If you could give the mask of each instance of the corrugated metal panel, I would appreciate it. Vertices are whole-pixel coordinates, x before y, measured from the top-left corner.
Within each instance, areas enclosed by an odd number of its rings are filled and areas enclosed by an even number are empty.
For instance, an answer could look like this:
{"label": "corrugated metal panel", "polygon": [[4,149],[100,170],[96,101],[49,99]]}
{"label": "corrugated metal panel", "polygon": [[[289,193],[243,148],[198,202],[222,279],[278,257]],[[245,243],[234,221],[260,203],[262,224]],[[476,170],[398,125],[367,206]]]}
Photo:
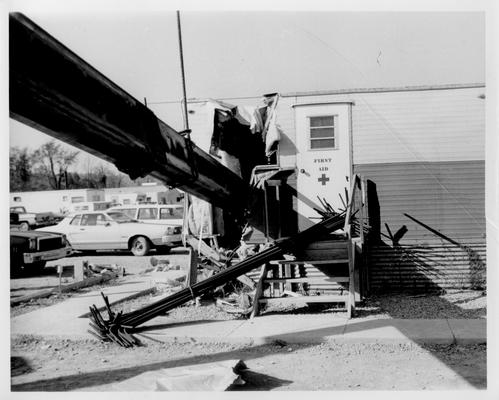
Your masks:
{"label": "corrugated metal panel", "polygon": [[408,239],[416,239],[422,241],[432,241],[436,236],[402,214],[406,213],[455,240],[462,238],[479,237],[485,237],[485,168],[484,161],[463,161],[461,162],[368,164],[354,166],[354,171],[376,184],[381,225],[381,231],[387,234],[384,224],[387,223],[393,233],[403,226],[407,225],[408,231],[401,243]]}
{"label": "corrugated metal panel", "polygon": [[486,270],[486,247],[482,238],[482,243],[477,243],[476,240],[469,243],[463,243],[463,247],[444,242],[437,245],[417,246],[406,245],[395,248],[387,245],[371,246],[368,250],[368,267],[370,288],[371,292],[410,291],[423,291],[445,289],[466,289],[484,286]]}

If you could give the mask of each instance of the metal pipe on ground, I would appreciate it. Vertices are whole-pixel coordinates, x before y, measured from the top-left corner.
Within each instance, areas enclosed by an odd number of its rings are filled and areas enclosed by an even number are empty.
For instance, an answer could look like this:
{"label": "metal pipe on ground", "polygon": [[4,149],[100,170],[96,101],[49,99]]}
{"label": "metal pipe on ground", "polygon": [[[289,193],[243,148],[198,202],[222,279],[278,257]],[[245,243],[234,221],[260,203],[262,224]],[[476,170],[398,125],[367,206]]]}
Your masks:
{"label": "metal pipe on ground", "polygon": [[161,300],[126,314],[112,312],[105,297],[104,298],[108,311],[109,319],[105,321],[95,305],[90,308],[92,315],[90,324],[92,328],[89,332],[103,340],[110,340],[128,348],[140,342],[131,334],[134,328],[209,291],[274,259],[281,257],[283,253],[293,253],[314,240],[343,227],[345,220],[345,214],[333,216],[292,237],[277,241],[269,248],[253,256],[248,258],[233,266],[205,280],[195,284]]}

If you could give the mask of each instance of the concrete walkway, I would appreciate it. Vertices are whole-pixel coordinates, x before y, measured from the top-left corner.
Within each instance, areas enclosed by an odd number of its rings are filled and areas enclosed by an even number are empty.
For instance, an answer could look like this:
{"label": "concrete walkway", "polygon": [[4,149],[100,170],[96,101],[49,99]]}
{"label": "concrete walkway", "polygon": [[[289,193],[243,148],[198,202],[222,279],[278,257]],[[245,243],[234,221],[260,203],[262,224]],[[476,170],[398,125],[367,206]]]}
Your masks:
{"label": "concrete walkway", "polygon": [[[313,344],[331,341],[353,343],[379,343],[392,344],[412,342],[430,344],[474,344],[486,342],[486,319],[460,319],[377,319],[370,317],[349,319],[326,314],[308,314],[286,315],[263,315],[250,320],[211,321],[212,320],[177,323],[169,317],[157,317],[141,327],[139,338],[167,342],[223,342],[235,344],[260,345],[280,340],[290,343],[298,343]],[[104,306],[99,290],[69,299],[61,303],[33,311],[11,319],[11,335],[31,335],[54,336],[65,338],[93,338],[87,331],[89,327],[87,318],[78,318],[83,314],[87,313],[91,305]],[[130,278],[119,281],[117,285],[107,287],[102,290],[112,303],[149,291],[154,286],[149,275],[136,275]]]}
{"label": "concrete walkway", "polygon": [[81,338],[93,337],[86,332],[89,327],[89,322],[88,318],[78,318],[88,313],[90,306],[95,305],[99,308],[104,307],[104,303],[101,293],[102,292],[107,296],[111,304],[141,295],[151,291],[154,287],[154,283],[149,275],[134,275],[134,276],[117,280],[113,286],[108,286],[97,291],[90,292],[72,297],[60,303],[33,311],[16,317],[11,319],[11,335],[31,335],[54,336]]}
{"label": "concrete walkway", "polygon": [[407,343],[434,344],[473,344],[486,343],[486,319],[467,320],[417,319],[413,320],[399,319],[379,319],[367,318],[349,319],[326,315],[300,314],[298,315],[264,315],[251,320],[205,321],[182,323],[175,323],[165,317],[158,317],[144,326],[140,336],[150,339],[165,342],[222,342],[236,344],[259,345],[271,343],[280,340],[289,343],[316,344],[327,342],[399,344]]}

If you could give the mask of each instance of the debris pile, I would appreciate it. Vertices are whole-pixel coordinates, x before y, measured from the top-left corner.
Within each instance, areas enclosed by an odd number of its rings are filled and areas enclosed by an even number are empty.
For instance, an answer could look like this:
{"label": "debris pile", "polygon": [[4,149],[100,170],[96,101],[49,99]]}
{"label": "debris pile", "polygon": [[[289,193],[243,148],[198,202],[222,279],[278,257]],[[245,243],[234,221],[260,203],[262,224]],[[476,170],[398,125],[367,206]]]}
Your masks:
{"label": "debris pile", "polygon": [[90,307],[91,315],[91,333],[102,340],[115,342],[125,347],[131,347],[141,343],[132,334],[134,328],[170,310],[206,294],[272,260],[282,257],[284,253],[293,253],[298,249],[316,239],[320,237],[343,227],[345,223],[345,215],[341,214],[326,219],[290,238],[277,240],[266,249],[239,262],[234,265],[223,268],[217,273],[210,277],[187,287],[163,299],[139,309],[126,314],[113,312],[110,307],[107,298],[103,295],[109,319],[104,319],[95,305]]}
{"label": "debris pile", "polygon": [[113,275],[122,277],[125,276],[125,268],[116,264],[98,264],[90,263],[87,261],[83,261],[83,274],[85,278],[89,278],[93,276],[100,275]]}

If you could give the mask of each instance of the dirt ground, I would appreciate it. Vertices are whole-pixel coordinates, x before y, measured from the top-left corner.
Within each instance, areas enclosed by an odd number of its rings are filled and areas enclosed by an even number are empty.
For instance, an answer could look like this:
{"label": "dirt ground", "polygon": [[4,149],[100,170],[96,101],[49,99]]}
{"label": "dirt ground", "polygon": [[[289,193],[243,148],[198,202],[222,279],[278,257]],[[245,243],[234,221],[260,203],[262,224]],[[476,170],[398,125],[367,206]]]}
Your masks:
{"label": "dirt ground", "polygon": [[115,345],[92,341],[61,341],[36,338],[16,338],[12,344],[12,366],[11,391],[108,391],[119,390],[114,386],[124,380],[149,371],[225,360],[242,359],[248,368],[241,375],[246,384],[230,388],[234,390],[435,390],[484,389],[486,385],[486,349],[484,345],[458,346],[379,345],[351,344],[291,345],[279,344],[248,348],[235,345],[219,344],[166,344],[149,342],[143,347],[124,349]]}
{"label": "dirt ground", "polygon": [[[180,366],[188,366],[224,360],[242,359],[249,368],[241,374],[245,384],[230,389],[238,390],[435,390],[482,389],[486,387],[486,345],[460,346],[441,346],[354,344],[288,345],[284,343],[246,348],[238,345],[189,343],[185,344],[167,344],[148,341],[143,347],[125,349],[113,344],[90,340],[84,341],[61,340],[36,337],[14,337],[11,342],[11,391],[115,391],[120,382],[145,372]],[[364,317],[383,318],[486,318],[486,295],[480,292],[455,291],[450,293],[428,296],[387,295],[372,297],[359,308],[359,314]],[[179,307],[169,315],[177,321],[205,319],[232,319],[235,315],[225,313],[212,304],[200,307]],[[96,263],[125,265],[128,274],[138,274],[150,267],[150,257],[137,257],[109,254],[83,257]],[[17,292],[38,287],[47,276],[15,279],[10,288]],[[39,307],[47,306],[64,298],[52,298],[12,308],[11,317]],[[344,312],[329,308],[304,309],[280,310],[289,313],[315,312],[328,313]],[[147,296],[122,305],[135,308],[152,299]],[[169,258],[174,265],[185,262],[183,254],[174,254],[162,257]]]}
{"label": "dirt ground", "polygon": [[[357,308],[359,317],[385,318],[436,319],[454,318],[458,319],[481,318],[486,318],[486,294],[481,291],[461,290],[454,290],[447,293],[423,295],[410,295],[398,294],[372,296]],[[11,280],[11,299],[42,289],[57,286],[59,282],[55,266],[58,264],[66,265],[83,260],[100,265],[113,264],[125,267],[127,275],[140,274],[151,268],[151,257],[168,260],[172,266],[183,268],[188,264],[187,255],[179,249],[174,249],[171,254],[140,257],[131,256],[126,253],[103,253],[78,255],[55,261],[50,262],[41,274],[16,278]],[[62,301],[72,295],[100,289],[101,284],[68,293],[56,294],[49,297],[35,300],[11,308],[11,317],[21,314]],[[309,312],[343,313],[342,309],[313,305],[300,308],[286,306],[270,308],[265,312],[311,313]],[[158,288],[158,292],[126,303],[118,306],[126,312],[133,308],[138,308],[152,301],[154,296],[162,294],[162,288]],[[235,316],[219,312],[213,308],[209,310],[211,319],[231,319]],[[64,278],[68,284],[72,282],[72,272],[70,267],[64,270]],[[185,315],[188,321],[196,318],[196,310],[192,310]],[[182,321],[184,312],[174,312],[174,317]],[[108,281],[104,285],[112,285],[114,281]]]}

